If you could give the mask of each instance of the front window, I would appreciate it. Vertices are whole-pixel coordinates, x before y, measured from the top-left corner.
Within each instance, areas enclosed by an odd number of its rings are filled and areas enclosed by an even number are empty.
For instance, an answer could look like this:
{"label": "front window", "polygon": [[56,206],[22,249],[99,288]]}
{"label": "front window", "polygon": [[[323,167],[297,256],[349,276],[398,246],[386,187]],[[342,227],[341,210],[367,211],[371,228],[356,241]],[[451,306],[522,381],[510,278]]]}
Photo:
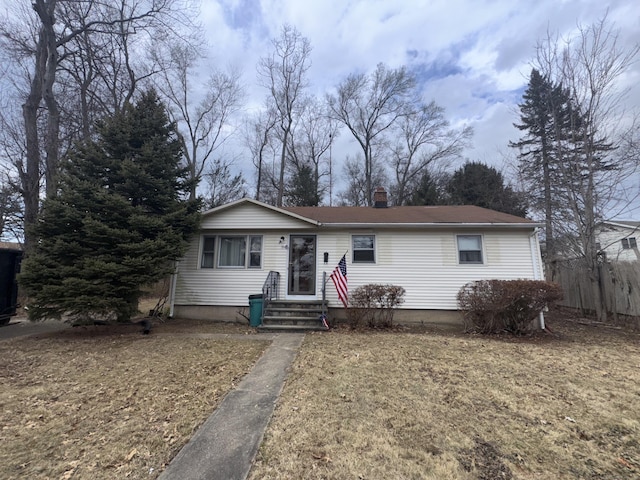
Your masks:
{"label": "front window", "polygon": [[457,242],[459,257],[459,264],[483,264],[482,251],[482,239],[481,235],[457,235]]}
{"label": "front window", "polygon": [[353,263],[375,263],[375,235],[353,235],[352,239]]}
{"label": "front window", "polygon": [[218,265],[220,267],[245,267],[246,243],[246,237],[242,236],[220,236],[219,256]]}

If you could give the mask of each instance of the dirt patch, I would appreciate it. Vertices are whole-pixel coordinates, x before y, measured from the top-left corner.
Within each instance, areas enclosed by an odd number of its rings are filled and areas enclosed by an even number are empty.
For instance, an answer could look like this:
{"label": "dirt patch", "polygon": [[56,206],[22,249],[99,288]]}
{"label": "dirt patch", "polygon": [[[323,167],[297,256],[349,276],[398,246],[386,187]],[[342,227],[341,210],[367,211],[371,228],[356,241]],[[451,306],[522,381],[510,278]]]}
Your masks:
{"label": "dirt patch", "polygon": [[502,456],[497,448],[492,444],[476,437],[475,446],[471,449],[465,449],[461,451],[458,457],[461,464],[465,471],[469,472],[473,472],[478,480],[496,480],[500,479],[511,480],[513,476],[510,469],[503,463]]}
{"label": "dirt patch", "polygon": [[[252,336],[252,330],[237,325],[184,321],[168,321],[156,324],[150,335],[141,335],[139,326],[123,325],[79,327],[37,337],[19,338],[0,342],[0,356],[4,359],[0,374],[0,479],[45,478],[70,479],[155,478],[224,397],[250,369],[269,343]],[[222,334],[223,338],[195,338],[194,333]],[[236,338],[245,334],[251,341]]]}

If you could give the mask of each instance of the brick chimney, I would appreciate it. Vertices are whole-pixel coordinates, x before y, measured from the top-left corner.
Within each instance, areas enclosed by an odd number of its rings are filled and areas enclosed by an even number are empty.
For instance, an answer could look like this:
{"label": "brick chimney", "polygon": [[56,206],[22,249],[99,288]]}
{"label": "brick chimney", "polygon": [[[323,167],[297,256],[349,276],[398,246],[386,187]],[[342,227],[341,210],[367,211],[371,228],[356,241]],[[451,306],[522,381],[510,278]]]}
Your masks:
{"label": "brick chimney", "polygon": [[373,196],[374,204],[374,208],[388,208],[387,194],[386,190],[382,187],[377,187],[375,191]]}

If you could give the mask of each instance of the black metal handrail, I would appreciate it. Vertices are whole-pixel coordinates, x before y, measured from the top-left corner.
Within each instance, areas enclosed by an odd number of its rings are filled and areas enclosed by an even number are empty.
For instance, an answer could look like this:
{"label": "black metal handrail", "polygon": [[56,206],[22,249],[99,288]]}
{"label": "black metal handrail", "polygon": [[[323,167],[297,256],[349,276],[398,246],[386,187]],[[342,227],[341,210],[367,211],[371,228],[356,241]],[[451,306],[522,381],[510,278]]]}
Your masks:
{"label": "black metal handrail", "polygon": [[279,286],[280,278],[280,273],[276,271],[269,271],[269,272],[265,281],[262,288],[262,292],[263,300],[262,304],[261,323],[264,316],[265,310],[270,300],[278,299]]}
{"label": "black metal handrail", "polygon": [[327,311],[326,288],[327,279],[327,275],[326,271],[323,271],[322,290],[322,314],[326,319]]}

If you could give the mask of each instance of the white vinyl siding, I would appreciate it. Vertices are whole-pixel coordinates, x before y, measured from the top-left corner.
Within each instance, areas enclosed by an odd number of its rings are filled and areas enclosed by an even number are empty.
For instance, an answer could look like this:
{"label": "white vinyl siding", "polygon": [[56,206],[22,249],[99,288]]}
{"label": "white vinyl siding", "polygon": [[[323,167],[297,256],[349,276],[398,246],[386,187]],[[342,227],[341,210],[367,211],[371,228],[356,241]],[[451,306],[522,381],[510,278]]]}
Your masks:
{"label": "white vinyl siding", "polygon": [[[456,296],[460,288],[468,282],[483,279],[501,279],[540,278],[539,265],[532,258],[533,227],[528,229],[488,228],[473,230],[461,229],[341,229],[315,226],[305,221],[258,206],[249,204],[233,207],[203,218],[201,235],[194,236],[183,259],[179,262],[174,305],[248,306],[248,295],[261,293],[263,284],[270,270],[280,272],[280,295],[284,297],[287,283],[288,254],[288,240],[291,233],[317,235],[316,258],[317,270],[316,285],[322,285],[323,271],[329,275],[345,252],[351,252],[354,235],[373,235],[375,239],[375,263],[354,263],[351,253],[347,254],[347,277],[350,291],[367,283],[395,284],[406,288],[405,302],[401,308],[410,309],[457,310]],[[216,236],[214,248],[219,250],[221,237],[241,236],[247,239],[247,268],[202,268],[203,239],[208,236]],[[458,235],[482,235],[483,264],[459,264],[457,239]],[[326,285],[327,298],[331,307],[341,306],[332,283],[329,279]],[[261,236],[260,268],[251,268],[257,260],[258,245],[251,240]],[[316,288],[316,298],[322,298],[321,288]],[[323,262],[323,253],[328,252],[328,263]],[[634,250],[624,250],[633,254]]]}
{"label": "white vinyl siding", "polygon": [[204,231],[209,229],[224,230],[250,229],[257,232],[264,229],[279,229],[292,230],[307,229],[314,226],[314,225],[299,219],[281,214],[255,205],[248,204],[238,206],[224,210],[214,215],[203,216],[200,228]]}
{"label": "white vinyl siding", "polygon": [[[401,308],[418,309],[457,310],[456,296],[460,288],[469,281],[494,278],[505,279],[536,278],[535,264],[533,260],[530,240],[531,230],[504,230],[482,230],[484,264],[458,264],[457,235],[468,234],[462,230],[455,231],[435,230],[375,231],[376,263],[354,263],[347,254],[347,277],[350,290],[368,283],[396,284],[406,288],[405,302]],[[288,235],[279,231],[263,235],[263,269],[194,269],[193,253],[189,253],[181,263],[175,303],[179,305],[246,305],[248,294],[260,293],[269,270],[279,271],[281,275],[281,294],[286,284],[288,250],[280,242],[280,237]],[[317,285],[322,285],[322,271],[329,275],[343,254],[351,248],[352,238],[358,231],[338,231],[310,229],[308,233],[317,235]],[[341,305],[330,279],[325,286],[330,307]],[[328,264],[323,263],[323,251],[329,253]],[[318,287],[316,297],[320,299],[322,294]]]}

